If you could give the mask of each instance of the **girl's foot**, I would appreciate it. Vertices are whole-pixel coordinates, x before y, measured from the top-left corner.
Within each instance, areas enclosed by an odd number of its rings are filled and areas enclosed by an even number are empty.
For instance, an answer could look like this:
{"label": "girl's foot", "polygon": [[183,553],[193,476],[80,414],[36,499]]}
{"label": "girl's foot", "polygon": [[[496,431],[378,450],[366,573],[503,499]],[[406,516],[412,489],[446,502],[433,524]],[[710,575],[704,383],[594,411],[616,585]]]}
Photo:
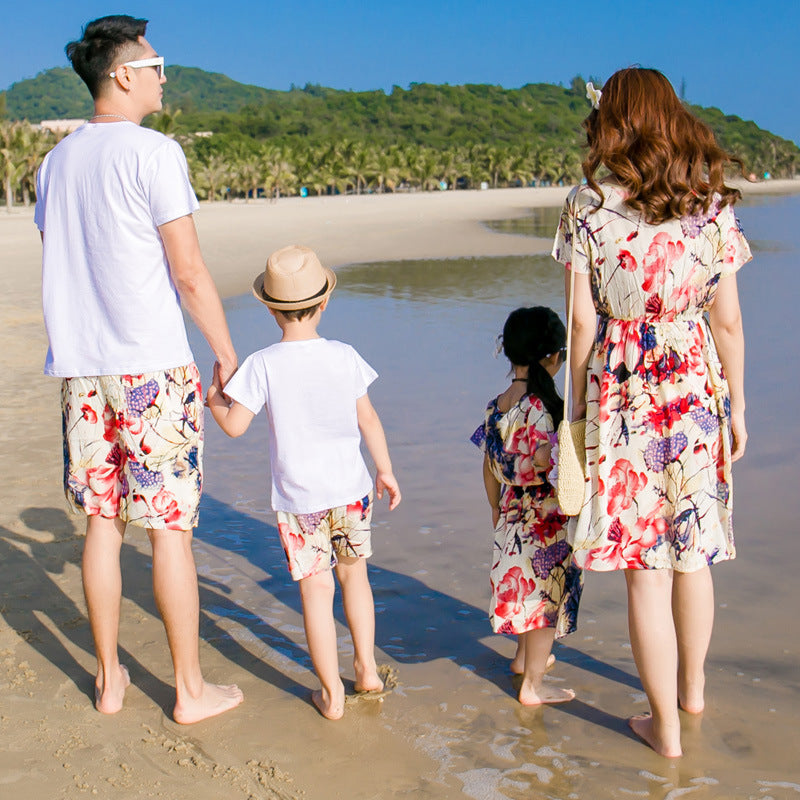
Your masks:
{"label": "girl's foot", "polygon": [[[522,652],[518,651],[517,653],[510,663],[510,670],[512,674],[519,675],[524,674],[524,651]],[[551,653],[548,657],[545,668],[545,672],[549,672],[553,667],[556,661],[556,657]]]}
{"label": "girl's foot", "polygon": [[98,676],[95,685],[95,707],[100,713],[111,714],[119,712],[123,705],[125,690],[130,684],[130,677],[127,667],[120,663],[119,670],[113,680]]}
{"label": "girl's foot", "polygon": [[312,691],[312,701],[324,718],[334,721],[341,719],[344,713],[345,697],[344,687],[341,681],[334,697],[324,689]]}
{"label": "girl's foot", "polygon": [[680,733],[679,729],[667,732],[657,732],[652,715],[647,714],[630,717],[628,723],[634,733],[657,753],[665,757],[674,758],[682,756],[682,752],[680,744]]}
{"label": "girl's foot", "polygon": [[571,701],[575,698],[575,694],[574,690],[548,686],[544,684],[536,687],[523,681],[518,697],[520,704],[527,706],[535,706],[545,704],[553,704]]}

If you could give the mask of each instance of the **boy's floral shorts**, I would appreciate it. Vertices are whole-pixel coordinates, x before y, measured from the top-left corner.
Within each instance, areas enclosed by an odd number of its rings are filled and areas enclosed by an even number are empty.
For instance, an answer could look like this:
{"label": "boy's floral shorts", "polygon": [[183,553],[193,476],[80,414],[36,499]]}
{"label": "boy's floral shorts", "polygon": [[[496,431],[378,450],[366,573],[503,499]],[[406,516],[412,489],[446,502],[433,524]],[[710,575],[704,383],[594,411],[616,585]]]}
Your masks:
{"label": "boy's floral shorts", "polygon": [[337,565],[339,556],[347,557],[366,558],[372,555],[371,540],[371,525],[373,494],[371,490],[368,495],[353,503],[309,514],[295,514],[277,511],[279,536],[286,555],[291,576],[296,581],[331,569]]}
{"label": "boy's floral shorts", "polygon": [[203,396],[197,366],[191,365],[136,375],[77,377],[65,379],[62,384],[62,409],[65,493],[73,509],[108,518],[118,517],[126,522],[153,529],[189,530],[196,526],[202,486]]}

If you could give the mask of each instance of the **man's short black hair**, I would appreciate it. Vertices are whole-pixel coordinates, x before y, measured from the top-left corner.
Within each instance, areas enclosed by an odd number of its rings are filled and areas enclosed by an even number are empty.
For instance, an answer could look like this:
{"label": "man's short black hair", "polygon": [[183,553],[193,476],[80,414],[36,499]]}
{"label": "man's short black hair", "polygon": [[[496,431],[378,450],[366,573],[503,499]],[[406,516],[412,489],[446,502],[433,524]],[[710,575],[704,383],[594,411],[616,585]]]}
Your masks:
{"label": "man's short black hair", "polygon": [[138,39],[144,35],[148,20],[134,18],[127,15],[111,15],[94,20],[85,26],[81,39],[67,44],[65,51],[75,71],[86,84],[93,98],[98,98],[104,82],[120,55],[133,44],[138,44]]}

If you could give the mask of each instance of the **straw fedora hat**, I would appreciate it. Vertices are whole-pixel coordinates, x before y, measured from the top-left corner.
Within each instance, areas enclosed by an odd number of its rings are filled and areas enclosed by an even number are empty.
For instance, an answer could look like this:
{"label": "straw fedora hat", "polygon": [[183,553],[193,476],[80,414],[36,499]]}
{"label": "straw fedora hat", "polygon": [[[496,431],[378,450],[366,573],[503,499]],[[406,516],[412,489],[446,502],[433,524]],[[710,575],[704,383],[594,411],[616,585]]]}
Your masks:
{"label": "straw fedora hat", "polygon": [[297,310],[309,307],[320,303],[331,294],[336,284],[336,275],[332,270],[323,267],[316,254],[308,246],[290,245],[276,251],[269,256],[265,271],[256,276],[253,285],[253,294],[259,301],[276,310]]}

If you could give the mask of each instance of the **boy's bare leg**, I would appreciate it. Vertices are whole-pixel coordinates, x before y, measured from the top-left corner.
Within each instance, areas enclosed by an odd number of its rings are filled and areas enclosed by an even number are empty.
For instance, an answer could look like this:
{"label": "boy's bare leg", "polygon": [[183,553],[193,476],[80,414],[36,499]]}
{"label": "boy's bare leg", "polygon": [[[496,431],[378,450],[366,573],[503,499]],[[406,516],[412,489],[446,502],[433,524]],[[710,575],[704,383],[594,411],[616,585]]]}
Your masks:
{"label": "boy's bare leg", "polygon": [[108,714],[117,713],[122,707],[125,690],[130,683],[128,671],[118,660],[118,636],[121,596],[120,551],[126,524],[118,518],[110,519],[95,515],[87,518],[86,538],[84,544],[82,563],[83,586],[97,659],[97,670],[95,684],[95,704],[98,711]]}
{"label": "boy's bare leg", "polygon": [[680,727],[677,704],[677,643],[672,611],[672,571],[664,569],[627,569],[625,573],[627,581],[629,634],[633,654],[639,675],[650,704],[651,714],[634,716],[628,721],[632,730],[659,754],[668,757],[681,756]]}
{"label": "boy's bare leg", "polygon": [[244,697],[237,685],[219,685],[207,683],[203,678],[199,662],[199,598],[196,569],[191,547],[193,531],[148,530],[153,552],[153,589],[157,607],[164,623],[175,672],[176,700],[173,716],[176,722],[189,724],[220,714],[240,704]]}
{"label": "boy's bare leg", "polygon": [[544,676],[547,669],[555,632],[555,628],[550,627],[525,632],[518,637],[524,649],[524,669],[523,678],[518,697],[521,704],[529,706],[565,702],[574,699],[575,695],[573,690],[550,686],[544,683]]}
{"label": "boy's bare leg", "polygon": [[698,571],[690,573],[673,573],[672,607],[677,636],[678,654],[678,700],[681,708],[690,713],[699,714],[704,710],[704,666],[713,628],[714,616],[714,594],[710,568],[706,567]]}
{"label": "boy's bare leg", "polygon": [[378,675],[374,652],[375,632],[375,619],[373,595],[368,577],[366,558],[340,557],[336,570],[342,590],[343,605],[354,648],[355,691],[359,692],[370,691],[382,691],[383,683]]}
{"label": "boy's bare leg", "polygon": [[339,674],[338,653],[335,623],[333,614],[334,580],[332,572],[328,570],[321,573],[301,579],[299,583],[303,607],[304,624],[308,646],[314,668],[322,686],[321,690],[312,692],[312,700],[322,715],[331,720],[338,720],[343,716],[345,696],[344,687]]}

